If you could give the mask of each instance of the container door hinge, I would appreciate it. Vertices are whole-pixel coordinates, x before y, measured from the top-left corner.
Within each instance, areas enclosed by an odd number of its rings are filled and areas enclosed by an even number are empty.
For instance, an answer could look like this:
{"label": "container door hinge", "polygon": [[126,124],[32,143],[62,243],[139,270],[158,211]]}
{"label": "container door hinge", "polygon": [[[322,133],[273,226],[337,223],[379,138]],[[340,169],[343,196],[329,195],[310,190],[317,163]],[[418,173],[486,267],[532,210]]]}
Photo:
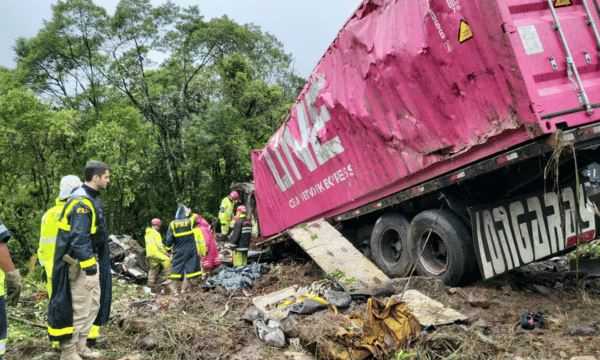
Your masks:
{"label": "container door hinge", "polygon": [[540,113],[542,113],[544,110],[543,106],[539,104],[535,103],[531,102],[533,103],[530,103],[530,108],[531,112],[535,114]]}
{"label": "container door hinge", "polygon": [[508,33],[511,34],[516,32],[517,30],[515,26],[511,23],[503,23],[502,25],[502,29],[504,33]]}

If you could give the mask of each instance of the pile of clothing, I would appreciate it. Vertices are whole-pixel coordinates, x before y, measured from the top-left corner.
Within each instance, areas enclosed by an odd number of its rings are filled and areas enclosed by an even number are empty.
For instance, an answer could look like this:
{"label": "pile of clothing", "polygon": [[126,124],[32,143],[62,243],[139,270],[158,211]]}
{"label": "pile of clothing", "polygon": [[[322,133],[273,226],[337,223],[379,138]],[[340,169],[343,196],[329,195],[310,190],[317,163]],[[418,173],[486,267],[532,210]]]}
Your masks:
{"label": "pile of clothing", "polygon": [[230,291],[252,287],[253,283],[265,273],[269,270],[267,264],[256,263],[252,263],[249,265],[239,268],[222,267],[220,271],[216,275],[209,277],[203,287],[208,288],[213,288],[220,286]]}

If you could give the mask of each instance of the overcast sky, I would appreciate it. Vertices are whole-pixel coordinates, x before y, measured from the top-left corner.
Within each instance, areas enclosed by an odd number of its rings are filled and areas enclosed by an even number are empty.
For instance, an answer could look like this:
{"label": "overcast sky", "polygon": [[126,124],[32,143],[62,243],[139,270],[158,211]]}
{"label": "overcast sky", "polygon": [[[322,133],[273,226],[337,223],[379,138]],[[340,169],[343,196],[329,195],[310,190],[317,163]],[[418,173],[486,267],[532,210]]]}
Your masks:
{"label": "overcast sky", "polygon": [[[195,4],[199,6],[204,15],[210,18],[225,14],[239,23],[253,23],[275,36],[284,44],[286,51],[292,54],[295,60],[294,67],[301,76],[308,76],[343,24],[362,0],[195,0],[173,0],[177,5],[186,6]],[[49,19],[51,15],[51,5],[57,0],[0,0],[0,66],[14,67],[14,44],[17,37],[30,37],[36,34],[42,25],[44,19]],[[104,7],[112,14],[119,0],[94,0],[95,3]],[[160,4],[164,0],[151,0],[155,4]]]}

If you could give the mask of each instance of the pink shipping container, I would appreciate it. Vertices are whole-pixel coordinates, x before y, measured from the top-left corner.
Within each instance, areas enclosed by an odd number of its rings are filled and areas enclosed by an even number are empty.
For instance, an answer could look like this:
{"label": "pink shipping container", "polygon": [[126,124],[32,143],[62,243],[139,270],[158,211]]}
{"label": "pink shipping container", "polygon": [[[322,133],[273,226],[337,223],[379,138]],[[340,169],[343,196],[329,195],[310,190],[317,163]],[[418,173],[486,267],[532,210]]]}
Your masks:
{"label": "pink shipping container", "polygon": [[580,126],[600,119],[599,17],[597,0],[365,0],[344,26],[316,67],[285,123],[273,136],[265,147],[252,155],[258,214],[262,236],[267,237],[312,219],[336,216],[560,129]]}

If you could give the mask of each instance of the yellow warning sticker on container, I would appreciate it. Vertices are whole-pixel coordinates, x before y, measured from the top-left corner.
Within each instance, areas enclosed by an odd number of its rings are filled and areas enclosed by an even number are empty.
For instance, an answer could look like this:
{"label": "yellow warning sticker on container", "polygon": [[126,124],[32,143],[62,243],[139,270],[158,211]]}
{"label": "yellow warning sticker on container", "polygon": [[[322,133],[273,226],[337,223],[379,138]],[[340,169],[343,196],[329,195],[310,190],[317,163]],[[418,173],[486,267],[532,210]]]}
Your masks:
{"label": "yellow warning sticker on container", "polygon": [[555,0],[554,5],[556,7],[571,6],[573,3],[573,1],[571,0]]}
{"label": "yellow warning sticker on container", "polygon": [[458,40],[461,44],[473,38],[475,36],[474,35],[470,26],[464,19],[460,21],[459,29]]}

